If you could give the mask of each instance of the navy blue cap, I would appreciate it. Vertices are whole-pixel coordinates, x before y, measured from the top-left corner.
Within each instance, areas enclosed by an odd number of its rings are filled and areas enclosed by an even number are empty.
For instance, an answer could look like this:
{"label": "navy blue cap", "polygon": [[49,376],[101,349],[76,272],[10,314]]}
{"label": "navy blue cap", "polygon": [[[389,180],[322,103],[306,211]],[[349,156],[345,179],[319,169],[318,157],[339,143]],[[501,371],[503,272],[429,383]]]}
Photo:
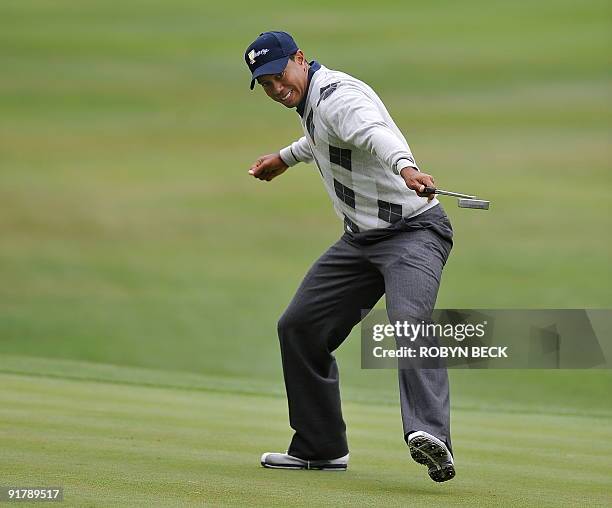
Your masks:
{"label": "navy blue cap", "polygon": [[261,34],[245,51],[245,60],[252,74],[252,78],[250,88],[254,89],[255,79],[260,76],[267,74],[277,74],[282,72],[287,65],[290,56],[296,53],[299,49],[294,40],[288,33],[280,31],[269,31]]}

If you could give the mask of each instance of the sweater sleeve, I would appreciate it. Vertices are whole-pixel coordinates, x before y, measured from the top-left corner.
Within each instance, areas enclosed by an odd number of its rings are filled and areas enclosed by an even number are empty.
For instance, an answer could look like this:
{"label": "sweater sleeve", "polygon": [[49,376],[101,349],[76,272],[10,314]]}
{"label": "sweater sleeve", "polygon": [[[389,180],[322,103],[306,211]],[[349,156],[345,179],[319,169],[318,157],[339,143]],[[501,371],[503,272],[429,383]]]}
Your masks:
{"label": "sweater sleeve", "polygon": [[372,99],[363,91],[354,87],[342,86],[327,101],[322,102],[321,116],[322,120],[326,125],[339,139],[360,149],[369,152],[375,156],[394,173],[398,174],[404,168],[409,166],[418,169],[409,147],[393,130],[388,124]]}
{"label": "sweater sleeve", "polygon": [[313,161],[313,157],[312,152],[308,142],[304,136],[299,139],[300,140],[294,142],[290,145],[280,150],[280,157],[289,167],[293,166],[300,162],[308,163]]}

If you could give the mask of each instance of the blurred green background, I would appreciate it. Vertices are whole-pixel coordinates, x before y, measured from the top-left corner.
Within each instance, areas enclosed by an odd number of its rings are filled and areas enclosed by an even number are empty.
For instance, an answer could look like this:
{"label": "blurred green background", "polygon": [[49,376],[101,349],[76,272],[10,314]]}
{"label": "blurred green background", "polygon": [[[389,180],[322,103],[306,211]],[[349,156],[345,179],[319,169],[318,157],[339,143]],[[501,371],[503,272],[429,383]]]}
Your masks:
{"label": "blurred green background", "polygon": [[[419,164],[441,187],[478,194],[493,202],[490,212],[455,209],[453,201],[444,201],[457,235],[437,302],[439,308],[612,308],[610,173],[612,8],[609,1],[463,2],[309,2],[303,5],[274,2],[53,1],[4,0],[0,6],[0,370],[4,372],[189,387],[240,393],[284,394],[275,324],[309,266],[343,231],[313,166],[298,165],[271,183],[257,182],[245,173],[256,156],[278,150],[302,135],[295,113],[271,102],[260,88],[251,93],[242,51],[262,30],[277,29],[291,31],[308,58],[365,80],[378,92],[409,142]],[[612,415],[609,399],[612,378],[607,371],[455,372],[451,372],[453,407],[600,415]],[[346,401],[396,403],[395,372],[360,370],[358,331],[337,351]]]}
{"label": "blurred green background", "polygon": [[[292,32],[308,57],[361,78],[375,87],[406,135],[420,164],[445,187],[482,195],[494,202],[490,213],[455,209],[452,200],[444,201],[456,231],[456,242],[438,298],[438,307],[588,308],[612,307],[610,256],[612,252],[610,200],[610,10],[607,2],[445,3],[316,4],[282,14],[282,3],[212,5],[200,2],[69,2],[9,2],[2,3],[0,45],[3,70],[0,82],[0,204],[1,352],[271,379],[280,377],[275,324],[309,266],[343,231],[313,166],[299,165],[268,185],[248,177],[246,171],[256,156],[277,150],[302,135],[295,113],[269,101],[260,89],[250,92],[242,51],[261,30],[279,28]],[[357,383],[363,376],[350,355],[345,374]],[[354,340],[343,348],[358,351]]]}

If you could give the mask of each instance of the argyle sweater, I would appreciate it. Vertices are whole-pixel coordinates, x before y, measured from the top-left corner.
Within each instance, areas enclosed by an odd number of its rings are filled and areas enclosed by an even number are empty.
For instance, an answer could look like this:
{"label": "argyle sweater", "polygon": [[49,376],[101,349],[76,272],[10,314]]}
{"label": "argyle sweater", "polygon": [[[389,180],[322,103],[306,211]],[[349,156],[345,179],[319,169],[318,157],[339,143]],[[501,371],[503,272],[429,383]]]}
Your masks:
{"label": "argyle sweater", "polygon": [[304,134],[299,140],[280,150],[280,156],[289,167],[301,162],[315,163],[333,203],[335,211],[344,222],[345,229],[354,232],[387,227],[403,217],[413,217],[438,204],[437,198],[429,202],[408,188],[399,173],[405,167],[410,166],[418,169],[408,144],[377,94],[365,83],[347,74],[327,68],[314,61],[310,64],[307,93],[298,107]]}

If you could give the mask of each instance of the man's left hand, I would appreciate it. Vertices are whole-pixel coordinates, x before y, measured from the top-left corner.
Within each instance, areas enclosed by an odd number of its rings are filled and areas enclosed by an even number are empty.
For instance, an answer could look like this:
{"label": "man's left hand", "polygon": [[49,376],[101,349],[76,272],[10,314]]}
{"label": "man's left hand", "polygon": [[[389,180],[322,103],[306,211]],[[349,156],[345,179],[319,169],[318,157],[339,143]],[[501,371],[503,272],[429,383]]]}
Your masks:
{"label": "man's left hand", "polygon": [[434,178],[430,175],[419,171],[412,167],[406,167],[401,170],[400,174],[404,180],[408,188],[413,190],[421,197],[427,197],[430,202],[436,196],[433,194],[427,195],[421,194],[425,187],[435,187],[435,183]]}

